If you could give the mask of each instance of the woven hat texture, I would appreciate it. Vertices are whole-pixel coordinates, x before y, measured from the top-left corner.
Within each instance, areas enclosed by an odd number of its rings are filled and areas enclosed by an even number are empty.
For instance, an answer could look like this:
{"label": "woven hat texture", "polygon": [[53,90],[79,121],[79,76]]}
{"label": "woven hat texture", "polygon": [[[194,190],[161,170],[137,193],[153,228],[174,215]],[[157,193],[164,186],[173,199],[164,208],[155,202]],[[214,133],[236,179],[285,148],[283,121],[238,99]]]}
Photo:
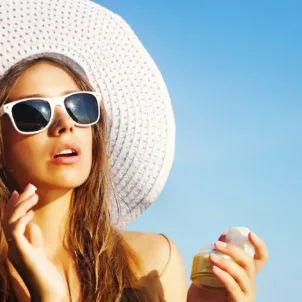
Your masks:
{"label": "woven hat texture", "polygon": [[[119,228],[123,228],[137,217],[158,198],[166,182],[174,159],[175,139],[175,121],[169,95],[163,79],[156,65],[134,32],[121,17],[96,3],[86,0],[0,0],[0,78],[11,67],[21,59],[47,55],[55,56],[67,62],[88,78],[95,90],[101,93],[108,116],[110,133],[110,145],[108,149],[118,199],[112,196],[111,211],[113,221]],[[118,217],[118,206],[121,212]]]}

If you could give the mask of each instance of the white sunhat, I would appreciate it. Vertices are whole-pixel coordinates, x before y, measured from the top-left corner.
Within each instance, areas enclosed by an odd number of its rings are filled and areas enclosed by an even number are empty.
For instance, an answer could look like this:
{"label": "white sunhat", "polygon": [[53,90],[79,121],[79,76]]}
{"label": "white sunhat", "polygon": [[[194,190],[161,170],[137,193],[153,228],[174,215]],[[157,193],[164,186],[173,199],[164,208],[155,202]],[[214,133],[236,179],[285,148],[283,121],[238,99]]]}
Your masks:
{"label": "white sunhat", "polygon": [[88,0],[0,0],[0,77],[17,62],[23,59],[48,55],[61,59],[86,76],[96,91],[100,92],[108,115],[110,142],[108,150],[119,204],[113,199],[111,203],[111,214],[114,222],[119,228],[123,228],[137,217],[158,198],[164,187],[171,169],[174,158],[175,146],[175,120],[168,92],[163,79],[155,63],[130,27],[120,16],[97,4]]}

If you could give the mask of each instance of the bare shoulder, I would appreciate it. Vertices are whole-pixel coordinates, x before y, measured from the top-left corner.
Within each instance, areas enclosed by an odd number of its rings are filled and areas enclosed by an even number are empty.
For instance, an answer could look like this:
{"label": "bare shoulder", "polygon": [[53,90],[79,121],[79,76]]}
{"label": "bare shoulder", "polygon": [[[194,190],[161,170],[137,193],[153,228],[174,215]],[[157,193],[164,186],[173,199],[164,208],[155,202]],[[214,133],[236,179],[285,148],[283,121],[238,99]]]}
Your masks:
{"label": "bare shoulder", "polygon": [[145,273],[155,270],[160,274],[163,272],[166,265],[172,253],[175,254],[176,252],[180,258],[180,255],[176,246],[170,239],[167,240],[163,235],[155,233],[136,232],[128,231],[123,231],[122,233],[125,239],[132,249],[138,254],[142,261],[145,269]]}
{"label": "bare shoulder", "polygon": [[141,259],[144,271],[142,277],[151,276],[157,276],[162,286],[166,302],[173,301],[177,302],[186,301],[188,287],[183,260],[183,259],[179,250],[175,243],[172,240],[161,234],[140,232],[123,231],[122,234],[129,246],[136,252]]}

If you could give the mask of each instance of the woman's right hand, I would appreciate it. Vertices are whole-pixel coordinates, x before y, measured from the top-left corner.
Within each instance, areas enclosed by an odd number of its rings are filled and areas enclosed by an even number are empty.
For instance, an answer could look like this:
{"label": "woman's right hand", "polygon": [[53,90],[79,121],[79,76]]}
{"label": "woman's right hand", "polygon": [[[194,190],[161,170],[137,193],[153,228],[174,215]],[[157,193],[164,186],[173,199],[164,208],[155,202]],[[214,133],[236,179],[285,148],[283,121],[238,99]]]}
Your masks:
{"label": "woman's right hand", "polygon": [[65,301],[68,296],[68,292],[63,279],[56,267],[48,260],[44,251],[42,232],[36,223],[35,225],[32,221],[34,214],[32,207],[37,204],[39,195],[35,194],[36,189],[33,185],[29,184],[23,192],[19,195],[15,190],[6,206],[4,217],[3,225],[5,236],[8,242],[8,257],[11,262],[23,280],[30,293],[32,301],[36,300],[41,301]]}

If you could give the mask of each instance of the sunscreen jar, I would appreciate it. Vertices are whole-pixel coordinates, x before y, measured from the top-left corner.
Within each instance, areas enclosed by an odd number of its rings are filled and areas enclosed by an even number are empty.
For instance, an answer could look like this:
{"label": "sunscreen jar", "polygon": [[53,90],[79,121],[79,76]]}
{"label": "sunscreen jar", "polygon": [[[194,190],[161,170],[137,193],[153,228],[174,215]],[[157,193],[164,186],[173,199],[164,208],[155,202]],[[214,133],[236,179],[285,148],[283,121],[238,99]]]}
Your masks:
{"label": "sunscreen jar", "polygon": [[[194,256],[192,265],[191,274],[191,281],[195,286],[213,290],[226,290],[222,282],[221,282],[213,275],[212,270],[213,265],[209,258],[210,254],[218,254],[226,259],[230,259],[230,257],[221,253],[214,248],[214,245],[202,246],[198,254]],[[249,254],[254,257],[254,249],[251,243],[249,242],[248,237],[250,230],[245,227],[233,227],[227,232],[226,237],[226,242],[234,244],[242,248]]]}
{"label": "sunscreen jar", "polygon": [[200,252],[194,256],[192,265],[191,276],[191,280],[193,284],[199,287],[202,287],[210,289],[223,290],[225,286],[213,275],[212,270],[213,265],[209,258],[210,255],[214,253],[226,258],[230,258],[230,257],[221,253],[216,250],[213,245],[209,245],[201,247]]}

